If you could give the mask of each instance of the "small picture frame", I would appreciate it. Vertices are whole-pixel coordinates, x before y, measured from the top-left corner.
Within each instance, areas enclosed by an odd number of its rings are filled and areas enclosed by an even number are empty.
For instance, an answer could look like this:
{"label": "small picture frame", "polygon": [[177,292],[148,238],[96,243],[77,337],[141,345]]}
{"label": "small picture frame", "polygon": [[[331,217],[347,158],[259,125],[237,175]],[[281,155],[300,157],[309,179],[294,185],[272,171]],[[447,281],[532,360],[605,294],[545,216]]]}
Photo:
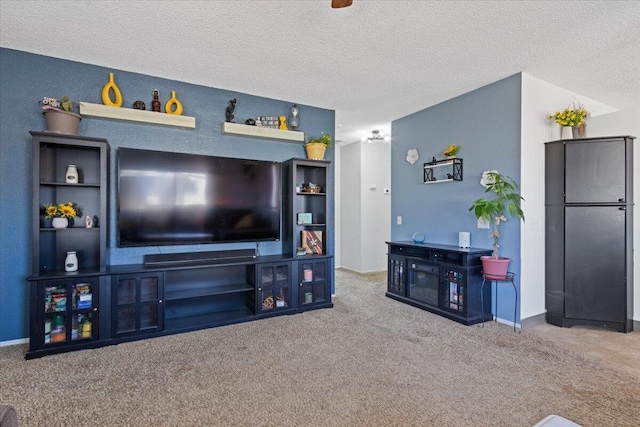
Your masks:
{"label": "small picture frame", "polygon": [[312,224],[312,213],[298,213],[297,216],[297,223],[300,224]]}

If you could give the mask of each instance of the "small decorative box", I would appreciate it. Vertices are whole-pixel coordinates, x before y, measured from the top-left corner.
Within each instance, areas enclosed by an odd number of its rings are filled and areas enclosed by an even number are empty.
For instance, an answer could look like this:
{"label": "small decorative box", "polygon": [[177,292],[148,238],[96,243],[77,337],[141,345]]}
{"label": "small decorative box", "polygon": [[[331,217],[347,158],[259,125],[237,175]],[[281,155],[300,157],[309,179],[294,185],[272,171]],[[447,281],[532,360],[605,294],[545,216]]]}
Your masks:
{"label": "small decorative box", "polygon": [[298,213],[297,216],[297,223],[300,224],[311,224],[312,222],[312,213]]}

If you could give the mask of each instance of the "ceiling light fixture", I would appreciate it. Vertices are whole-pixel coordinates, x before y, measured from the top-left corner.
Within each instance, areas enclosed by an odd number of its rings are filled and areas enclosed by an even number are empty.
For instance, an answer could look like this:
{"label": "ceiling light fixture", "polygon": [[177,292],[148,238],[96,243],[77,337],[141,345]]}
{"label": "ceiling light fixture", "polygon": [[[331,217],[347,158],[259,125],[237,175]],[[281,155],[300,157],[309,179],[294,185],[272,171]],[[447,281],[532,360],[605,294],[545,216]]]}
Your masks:
{"label": "ceiling light fixture", "polygon": [[386,142],[390,141],[390,137],[384,135],[384,133],[383,133],[378,130],[373,130],[370,136],[363,136],[361,139],[362,142],[366,142],[371,143],[375,141],[386,141]]}

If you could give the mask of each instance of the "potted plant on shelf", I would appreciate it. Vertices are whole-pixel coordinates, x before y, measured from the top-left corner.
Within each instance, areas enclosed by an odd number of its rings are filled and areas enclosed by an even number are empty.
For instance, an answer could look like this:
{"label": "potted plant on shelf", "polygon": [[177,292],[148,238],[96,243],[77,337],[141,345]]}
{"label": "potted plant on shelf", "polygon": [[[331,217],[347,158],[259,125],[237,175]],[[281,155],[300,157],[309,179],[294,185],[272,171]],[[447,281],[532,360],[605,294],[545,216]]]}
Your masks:
{"label": "potted plant on shelf", "polygon": [[77,104],[69,99],[65,94],[61,101],[54,98],[45,97],[38,103],[43,105],[43,112],[47,127],[47,131],[56,133],[76,135],[78,130],[80,120],[82,119],[81,115],[75,112]]}
{"label": "potted plant on shelf", "polygon": [[49,204],[51,203],[44,204],[45,212],[45,219],[53,218],[52,225],[55,228],[67,228],[69,225],[69,219],[73,220],[73,218],[78,217],[82,215],[81,209],[74,202],[67,202],[69,203]]}
{"label": "potted plant on shelf", "polygon": [[444,156],[449,159],[454,158],[458,155],[457,154],[461,148],[461,146],[459,145],[452,144],[444,150],[443,153]]}
{"label": "potted plant on shelf", "polygon": [[573,138],[586,138],[586,119],[589,115],[589,113],[582,104],[577,103],[573,103],[562,111],[559,111],[548,117],[548,119],[554,119],[562,128],[571,126]]}
{"label": "potted plant on shelf", "polygon": [[493,239],[493,252],[491,256],[485,256],[481,257],[484,273],[490,277],[505,277],[511,259],[499,256],[500,223],[507,220],[505,213],[524,221],[524,216],[521,206],[522,197],[517,193],[518,185],[512,178],[501,174],[495,170],[483,172],[480,184],[485,187],[485,193],[493,193],[493,199],[481,198],[474,201],[469,210],[474,212],[477,219],[484,219],[493,226],[488,236]]}
{"label": "potted plant on shelf", "polygon": [[321,137],[308,140],[304,145],[306,150],[307,156],[310,159],[316,160],[320,160],[324,159],[324,155],[327,147],[331,146],[331,138],[330,134],[323,133]]}

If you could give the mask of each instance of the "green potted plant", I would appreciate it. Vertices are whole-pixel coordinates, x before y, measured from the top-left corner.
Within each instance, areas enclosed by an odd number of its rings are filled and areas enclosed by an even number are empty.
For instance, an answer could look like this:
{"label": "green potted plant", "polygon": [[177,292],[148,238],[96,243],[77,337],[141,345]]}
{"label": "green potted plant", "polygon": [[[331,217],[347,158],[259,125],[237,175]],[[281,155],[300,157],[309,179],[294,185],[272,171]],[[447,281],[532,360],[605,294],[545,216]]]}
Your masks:
{"label": "green potted plant", "polygon": [[304,145],[307,153],[307,158],[315,160],[320,160],[324,159],[324,155],[327,147],[331,146],[331,138],[330,134],[323,133],[321,137],[308,140]]}
{"label": "green potted plant", "polygon": [[496,277],[504,277],[508,270],[510,259],[499,256],[500,223],[507,220],[506,215],[524,220],[524,215],[521,206],[521,201],[524,200],[517,191],[518,185],[512,178],[501,174],[495,170],[483,172],[480,184],[485,187],[485,193],[493,194],[493,198],[481,198],[474,201],[469,210],[473,212],[477,219],[483,219],[489,222],[492,228],[488,236],[493,239],[493,252],[491,256],[481,256],[484,274]]}
{"label": "green potted plant", "polygon": [[572,127],[572,134],[573,138],[582,138],[586,137],[586,119],[589,115],[589,113],[582,104],[573,103],[562,111],[558,111],[548,117],[549,120],[553,119],[562,127]]}
{"label": "green potted plant", "polygon": [[47,126],[47,131],[57,133],[76,135],[78,130],[79,123],[82,118],[80,114],[76,113],[77,103],[72,101],[65,95],[60,101],[54,98],[45,97],[38,103],[43,105],[43,113],[45,117],[45,121]]}

